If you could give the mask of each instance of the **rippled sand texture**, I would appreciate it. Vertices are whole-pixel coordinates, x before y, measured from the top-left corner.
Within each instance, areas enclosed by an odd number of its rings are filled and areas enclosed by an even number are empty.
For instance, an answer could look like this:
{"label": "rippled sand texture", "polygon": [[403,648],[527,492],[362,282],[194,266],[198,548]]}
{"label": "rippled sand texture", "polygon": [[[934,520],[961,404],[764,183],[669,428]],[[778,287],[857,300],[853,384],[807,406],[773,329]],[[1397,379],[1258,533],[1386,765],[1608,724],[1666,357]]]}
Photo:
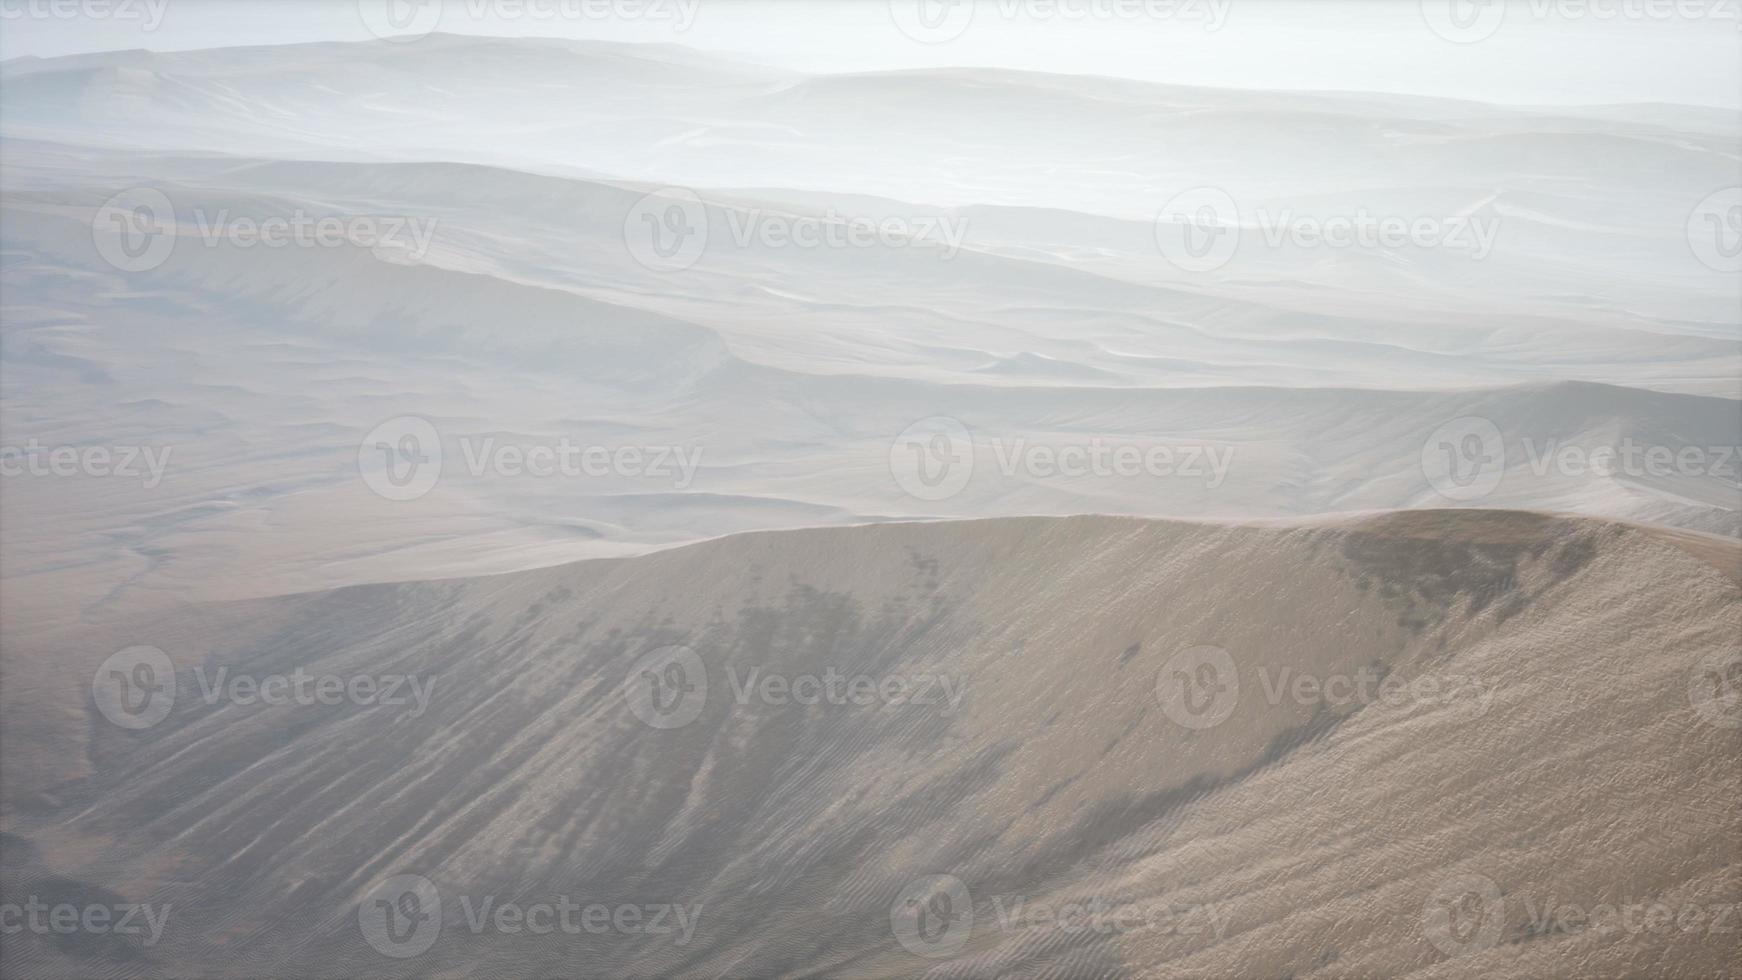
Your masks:
{"label": "rippled sand texture", "polygon": [[[8,795],[19,813],[6,840],[12,887],[33,874],[172,906],[175,916],[158,947],[51,950],[25,937],[11,960],[35,975],[488,975],[691,976],[1717,975],[1736,961],[1735,932],[1560,933],[1531,916],[1542,907],[1652,901],[1709,908],[1742,901],[1735,710],[1692,698],[1701,663],[1732,646],[1742,607],[1736,545],[1619,524],[1496,512],[1443,512],[1290,527],[1225,526],[1110,518],[1022,519],[750,534],[634,559],[597,561],[491,578],[386,586],[212,607],[138,627],[126,639],[176,651],[183,686],[197,691],[189,669],[423,676],[432,686],[427,708],[206,705],[184,694],[156,729],[130,734],[94,718],[79,758],[14,741]],[[555,902],[556,896],[702,905],[688,945],[648,936],[470,934],[455,896]],[[391,960],[365,945],[354,911],[378,881],[407,872],[428,877],[446,897],[444,933],[424,958]],[[827,671],[952,679],[958,702],[806,706],[733,695],[750,674],[819,675]],[[915,877],[952,874],[972,895],[972,933],[953,959],[916,957],[895,939],[888,910]],[[653,728],[632,707],[636,662],[669,644],[693,649],[705,671],[700,711],[681,728]],[[1499,888],[1498,938],[1453,957],[1435,942],[1430,912],[1448,883],[1473,874]],[[1165,696],[1181,652],[1206,645],[1228,652],[1238,688],[1220,721],[1204,728]],[[999,918],[1018,896],[1030,907],[1098,898],[1176,914],[1112,935]],[[1364,667],[1440,694],[1332,705],[1289,693],[1290,675],[1353,676]]]}

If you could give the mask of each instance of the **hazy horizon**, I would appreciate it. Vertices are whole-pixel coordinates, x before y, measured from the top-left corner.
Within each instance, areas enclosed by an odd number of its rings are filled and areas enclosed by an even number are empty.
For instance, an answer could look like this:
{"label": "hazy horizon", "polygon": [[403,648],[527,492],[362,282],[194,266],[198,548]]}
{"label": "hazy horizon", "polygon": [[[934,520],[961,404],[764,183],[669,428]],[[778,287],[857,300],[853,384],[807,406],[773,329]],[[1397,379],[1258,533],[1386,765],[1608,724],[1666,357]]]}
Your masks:
{"label": "hazy horizon", "polygon": [[[1649,0],[1510,0],[1494,33],[1479,43],[1458,43],[1434,32],[1429,22],[1480,14],[1481,0],[974,0],[971,28],[944,40],[915,39],[897,25],[928,13],[938,24],[963,16],[950,0],[827,1],[799,6],[773,0],[421,0],[440,13],[423,15],[439,32],[497,37],[545,36],[681,45],[785,69],[823,74],[927,67],[989,67],[1093,75],[1212,88],[1387,92],[1527,106],[1656,103],[1742,108],[1742,21],[1733,0],[1679,0],[1673,8]],[[3,0],[0,9],[0,60],[135,49],[170,51],[372,38],[370,23],[391,23],[374,6],[436,11],[416,0],[310,0],[293,6],[250,0],[98,0],[118,4],[114,16],[67,18],[31,14],[63,0]],[[1695,17],[1658,16],[1662,10],[1696,11]]]}

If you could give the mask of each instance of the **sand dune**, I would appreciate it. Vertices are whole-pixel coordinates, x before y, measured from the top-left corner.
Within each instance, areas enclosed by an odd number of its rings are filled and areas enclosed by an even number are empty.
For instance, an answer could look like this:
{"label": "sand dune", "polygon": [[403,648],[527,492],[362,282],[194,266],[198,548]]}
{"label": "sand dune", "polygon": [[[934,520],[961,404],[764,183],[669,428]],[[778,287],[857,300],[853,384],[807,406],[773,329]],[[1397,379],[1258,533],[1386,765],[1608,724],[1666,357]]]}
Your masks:
{"label": "sand dune", "polygon": [[[435,34],[418,40],[20,58],[0,64],[0,965],[5,977],[1205,977],[1722,976],[1742,960],[1742,833],[1737,644],[1742,607],[1742,290],[1734,268],[1742,118],[1699,106],[1510,106],[1392,94],[1218,89],[972,67],[809,75],[676,46]],[[34,906],[145,910],[134,931],[13,927]]]}
{"label": "sand dune", "polygon": [[[83,750],[71,757],[37,729],[9,730],[14,877],[47,876],[173,907],[174,917],[153,949],[19,947],[12,962],[34,975],[144,975],[173,962],[184,976],[569,974],[703,976],[1030,976],[1716,974],[1739,953],[1735,932],[1561,930],[1542,908],[1635,903],[1732,910],[1738,901],[1737,730],[1689,691],[1702,662],[1730,650],[1742,606],[1735,544],[1696,546],[1638,526],[1502,512],[1456,512],[1269,527],[1075,517],[747,534],[653,555],[479,579],[385,586],[186,610],[106,637],[161,648],[179,665],[173,710],[143,733],[109,726],[82,688],[34,696],[91,715]],[[691,936],[471,932],[477,902],[554,903],[557,899],[687,905],[697,916]],[[199,693],[221,667],[234,673],[417,677],[426,701],[325,707],[208,702]],[[409,873],[432,881],[441,899],[441,935],[419,957],[388,958],[366,943],[356,919],[378,882]],[[891,932],[890,913],[912,882],[947,874],[969,894],[973,917],[950,956]],[[765,678],[823,677],[830,671],[909,684],[903,696],[799,704]],[[688,648],[686,692],[661,716],[637,680],[651,651]],[[1446,933],[1433,909],[1467,881],[1492,882],[1502,897],[1470,932]],[[1094,899],[1123,910],[1125,926],[1098,932],[1045,910]],[[1178,685],[1204,665],[1234,670],[1199,703]],[[1353,694],[1363,671],[1390,684]]]}

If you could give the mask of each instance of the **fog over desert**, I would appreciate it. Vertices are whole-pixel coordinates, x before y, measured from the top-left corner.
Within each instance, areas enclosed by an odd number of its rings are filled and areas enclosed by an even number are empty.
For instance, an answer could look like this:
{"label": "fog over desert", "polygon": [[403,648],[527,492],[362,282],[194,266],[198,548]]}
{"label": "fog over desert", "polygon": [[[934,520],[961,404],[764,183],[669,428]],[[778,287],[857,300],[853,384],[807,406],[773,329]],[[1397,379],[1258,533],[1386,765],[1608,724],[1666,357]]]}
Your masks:
{"label": "fog over desert", "polygon": [[13,978],[1729,977],[1742,971],[1742,12],[1729,0],[1286,2],[1274,0],[830,0],[308,0],[0,0],[0,977]]}

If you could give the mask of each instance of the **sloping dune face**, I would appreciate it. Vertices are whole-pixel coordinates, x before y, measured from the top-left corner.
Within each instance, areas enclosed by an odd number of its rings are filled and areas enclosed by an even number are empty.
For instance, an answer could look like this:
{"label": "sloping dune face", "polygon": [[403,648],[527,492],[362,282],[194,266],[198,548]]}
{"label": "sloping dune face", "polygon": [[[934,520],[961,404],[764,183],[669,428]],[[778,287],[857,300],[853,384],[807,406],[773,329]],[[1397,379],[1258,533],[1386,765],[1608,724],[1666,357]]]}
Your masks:
{"label": "sloping dune face", "polygon": [[[168,703],[112,704],[96,686],[82,713],[88,776],[55,784],[44,767],[13,773],[16,817],[5,840],[8,894],[104,894],[164,911],[160,941],[57,944],[29,932],[9,940],[11,966],[35,976],[897,976],[1716,975],[1738,961],[1742,717],[1723,693],[1742,605],[1734,543],[1596,521],[1466,510],[1302,526],[1230,526],[1109,518],[1021,519],[756,533],[644,556],[477,579],[381,586],[213,607],[136,627],[123,642],[157,648],[176,678]],[[17,742],[9,759],[42,758]]]}

